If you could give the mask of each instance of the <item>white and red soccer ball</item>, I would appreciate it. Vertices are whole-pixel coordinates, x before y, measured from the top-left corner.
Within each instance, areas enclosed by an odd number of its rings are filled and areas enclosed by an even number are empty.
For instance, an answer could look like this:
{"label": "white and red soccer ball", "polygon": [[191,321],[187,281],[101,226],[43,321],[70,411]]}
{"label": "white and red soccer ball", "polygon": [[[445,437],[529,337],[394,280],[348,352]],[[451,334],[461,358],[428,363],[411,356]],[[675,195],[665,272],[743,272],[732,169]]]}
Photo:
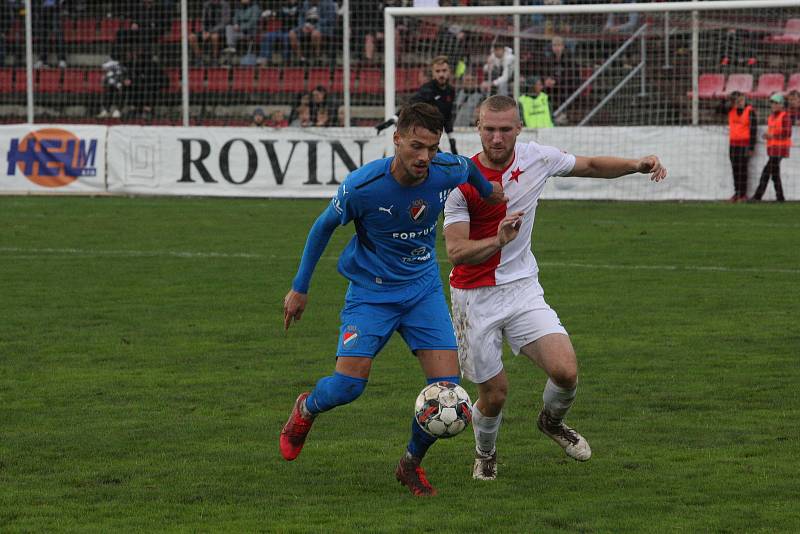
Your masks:
{"label": "white and red soccer ball", "polygon": [[422,390],[416,399],[415,408],[415,416],[418,423],[425,432],[437,438],[450,438],[462,432],[471,422],[471,401],[467,392],[459,385],[449,382],[437,382],[429,385]]}

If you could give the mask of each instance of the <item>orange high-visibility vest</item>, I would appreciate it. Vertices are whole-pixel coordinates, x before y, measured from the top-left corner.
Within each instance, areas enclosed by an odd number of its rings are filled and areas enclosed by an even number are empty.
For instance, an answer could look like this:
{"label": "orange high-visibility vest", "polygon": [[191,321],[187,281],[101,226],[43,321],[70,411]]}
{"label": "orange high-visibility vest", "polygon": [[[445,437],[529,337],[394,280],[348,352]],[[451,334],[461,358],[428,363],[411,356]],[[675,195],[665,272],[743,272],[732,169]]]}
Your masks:
{"label": "orange high-visibility vest", "polygon": [[738,113],[736,108],[732,108],[729,112],[728,118],[729,124],[729,139],[731,144],[748,144],[750,141],[750,118],[752,107],[751,105],[747,105],[741,114]]}
{"label": "orange high-visibility vest", "polygon": [[770,137],[767,141],[767,148],[789,148],[791,145],[791,138],[787,136],[786,138],[780,139],[775,137],[782,133],[784,121],[787,114],[786,110],[779,112],[770,114],[768,118],[768,134]]}

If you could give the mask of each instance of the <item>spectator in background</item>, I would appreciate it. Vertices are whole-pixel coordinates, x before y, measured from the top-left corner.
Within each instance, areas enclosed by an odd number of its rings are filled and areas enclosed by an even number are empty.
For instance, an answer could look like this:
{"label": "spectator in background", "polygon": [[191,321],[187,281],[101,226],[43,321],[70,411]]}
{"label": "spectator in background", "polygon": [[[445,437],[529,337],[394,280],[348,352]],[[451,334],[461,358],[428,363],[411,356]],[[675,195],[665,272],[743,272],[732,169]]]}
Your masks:
{"label": "spectator in background", "polygon": [[[544,89],[547,93],[553,110],[557,109],[580,86],[580,78],[578,66],[570,57],[570,53],[566,50],[563,38],[555,35],[551,40],[550,50],[546,51],[539,68],[544,84]],[[564,119],[556,117],[558,122]]]}
{"label": "spectator in background", "polygon": [[297,105],[292,110],[290,114],[289,121],[290,126],[297,127],[305,127],[313,125],[311,114],[311,93],[305,92],[299,96]]}
{"label": "spectator in background", "polygon": [[259,107],[254,110],[252,117],[252,121],[250,126],[255,127],[262,127],[267,126],[266,119],[266,115],[263,109]]}
{"label": "spectator in background", "polygon": [[493,44],[492,51],[489,55],[483,71],[488,79],[482,83],[482,89],[490,94],[509,95],[509,84],[512,80],[513,76],[513,69],[514,57],[513,50],[507,46],[498,38]]}
{"label": "spectator in background", "polygon": [[135,48],[140,52],[149,55],[156,54],[156,45],[169,29],[171,20],[174,15],[173,5],[164,1],[154,0],[129,0],[120,6],[119,15],[129,22],[129,27],[118,30],[111,54],[112,59],[118,60],[124,57],[127,50]]}
{"label": "spectator in background", "polygon": [[[639,19],[638,13],[634,12],[627,13],[609,13],[602,31],[614,34],[624,34],[633,32],[637,27]],[[634,3],[634,0],[611,0],[611,3]]]}
{"label": "spectator in background", "polygon": [[800,123],[800,93],[796,90],[791,90],[787,95],[787,99],[788,107],[787,111],[792,124],[796,124]]}
{"label": "spectator in background", "polygon": [[334,34],[336,23],[336,6],[333,0],[305,0],[301,6],[299,25],[289,32],[290,42],[296,58],[303,64],[307,61],[302,49],[311,46],[314,59],[318,61],[323,61],[322,49],[323,39],[330,39]]}
{"label": "spectator in background", "polygon": [[130,95],[127,102],[134,108],[134,114],[138,114],[139,118],[145,120],[152,120],[154,103],[158,100],[158,95],[167,88],[169,84],[167,76],[160,64],[152,56],[135,50],[131,55],[128,67],[128,77],[130,81]]}
{"label": "spectator in background", "polygon": [[385,5],[383,1],[361,0],[351,0],[349,4],[351,15],[351,34],[354,46],[353,50],[356,55],[360,54],[364,61],[371,63],[375,61],[376,43],[383,42],[384,37],[383,30],[383,12]]}
{"label": "spectator in background", "polygon": [[463,75],[460,88],[456,94],[454,107],[456,111],[455,117],[453,123],[453,127],[470,127],[477,125],[477,117],[478,107],[483,99],[483,95],[477,82],[475,75],[470,72],[468,72]]}
{"label": "spectator in background", "polygon": [[283,110],[278,109],[273,112],[267,122],[267,126],[277,128],[282,128],[288,126],[289,122],[286,118]]}
{"label": "spectator in background", "polygon": [[227,25],[231,22],[230,3],[226,0],[208,0],[203,4],[201,18],[201,31],[189,34],[189,42],[192,48],[196,62],[201,64],[205,62],[203,50],[203,46],[210,46],[212,60],[216,63],[219,58],[220,45]]}
{"label": "spectator in background", "polygon": [[249,54],[256,38],[262,12],[258,4],[249,0],[239,0],[239,4],[235,7],[232,22],[233,23],[226,26],[226,52],[235,54],[237,50],[237,45],[240,40],[245,39],[248,41],[248,52]]}
{"label": "spectator in background", "polygon": [[757,119],[755,110],[751,105],[747,104],[745,95],[737,91],[732,93],[729,101],[722,100],[717,108],[717,112],[727,114],[729,129],[729,155],[733,172],[734,194],[728,201],[732,202],[741,202],[747,200],[747,192],[749,161],[752,156],[757,136]]}
{"label": "spectator in background", "polygon": [[548,94],[543,91],[544,87],[544,83],[540,77],[534,77],[530,94],[524,94],[519,97],[519,102],[521,107],[523,124],[527,128],[552,128],[553,125],[549,103]]}
{"label": "spectator in background", "polygon": [[329,110],[328,108],[320,108],[317,112],[316,116],[312,124],[317,127],[324,127],[333,126]]}
{"label": "spectator in background", "polygon": [[323,112],[326,117],[326,121],[329,121],[331,116],[330,109],[330,104],[327,91],[323,86],[317,86],[311,91],[310,106],[311,121],[316,124],[318,121],[318,115]]}
{"label": "spectator in background", "polygon": [[[57,58],[57,64],[59,68],[66,68],[67,64],[64,42],[64,34],[61,23],[62,19],[62,9],[64,0],[32,0],[32,35],[39,47],[38,59],[33,66],[38,69],[47,66],[48,55],[51,51]],[[52,40],[52,48],[48,47]]]}
{"label": "spectator in background", "polygon": [[775,93],[770,97],[771,113],[768,118],[768,129],[764,136],[767,142],[767,150],[768,160],[762,172],[759,184],[751,200],[760,202],[771,177],[775,190],[777,202],[785,202],[780,173],[780,165],[783,158],[788,158],[790,153],[792,127],[789,115],[785,109],[785,98],[779,93]]}
{"label": "spectator in background", "polygon": [[131,82],[127,75],[123,66],[119,61],[113,59],[101,65],[104,71],[104,75],[102,80],[103,92],[101,99],[101,109],[97,117],[102,119],[109,118],[119,119],[121,116],[121,111],[125,104],[125,97]]}
{"label": "spectator in background", "polygon": [[276,47],[276,44],[280,44],[280,50],[285,64],[289,62],[290,56],[289,34],[291,29],[298,27],[300,24],[300,8],[298,0],[287,0],[281,3],[278,9],[265,11],[261,17],[272,18],[277,22],[277,26],[262,35],[259,56],[259,64],[266,64],[272,60],[273,51]]}

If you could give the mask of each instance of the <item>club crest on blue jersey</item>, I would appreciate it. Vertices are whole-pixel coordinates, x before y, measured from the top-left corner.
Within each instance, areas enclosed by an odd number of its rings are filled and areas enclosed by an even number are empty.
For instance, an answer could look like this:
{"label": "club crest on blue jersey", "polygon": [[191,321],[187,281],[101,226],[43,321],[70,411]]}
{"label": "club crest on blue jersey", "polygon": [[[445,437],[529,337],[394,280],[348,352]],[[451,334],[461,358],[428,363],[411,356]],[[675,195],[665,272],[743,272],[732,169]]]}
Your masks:
{"label": "club crest on blue jersey", "polygon": [[354,325],[348,325],[342,335],[342,347],[346,349],[350,349],[354,348],[357,344],[360,333],[358,328]]}
{"label": "club crest on blue jersey", "polygon": [[429,208],[428,203],[423,199],[419,199],[414,201],[413,201],[409,207],[409,214],[413,222],[420,223],[424,221],[426,215]]}

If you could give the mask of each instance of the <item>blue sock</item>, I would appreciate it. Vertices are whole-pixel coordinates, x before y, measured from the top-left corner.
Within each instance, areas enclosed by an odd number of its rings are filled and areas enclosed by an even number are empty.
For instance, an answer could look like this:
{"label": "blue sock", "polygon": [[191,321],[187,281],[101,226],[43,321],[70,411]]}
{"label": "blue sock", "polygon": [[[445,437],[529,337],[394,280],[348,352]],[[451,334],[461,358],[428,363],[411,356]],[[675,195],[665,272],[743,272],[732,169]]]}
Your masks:
{"label": "blue sock", "polygon": [[360,378],[344,375],[336,372],[333,375],[322,378],[317,383],[314,389],[306,400],[306,407],[310,413],[315,414],[327,411],[337,406],[349,403],[359,397],[366,387],[368,380]]}
{"label": "blue sock", "polygon": [[429,385],[436,382],[451,382],[456,384],[460,384],[460,376],[443,376],[437,377],[427,378],[427,384]]}
{"label": "blue sock", "polygon": [[[407,449],[409,454],[421,459],[425,456],[429,448],[437,439],[426,432],[422,429],[415,418],[412,418],[411,437]],[[438,377],[427,378],[427,383],[430,384],[442,381],[460,384],[460,376],[442,376]]]}

